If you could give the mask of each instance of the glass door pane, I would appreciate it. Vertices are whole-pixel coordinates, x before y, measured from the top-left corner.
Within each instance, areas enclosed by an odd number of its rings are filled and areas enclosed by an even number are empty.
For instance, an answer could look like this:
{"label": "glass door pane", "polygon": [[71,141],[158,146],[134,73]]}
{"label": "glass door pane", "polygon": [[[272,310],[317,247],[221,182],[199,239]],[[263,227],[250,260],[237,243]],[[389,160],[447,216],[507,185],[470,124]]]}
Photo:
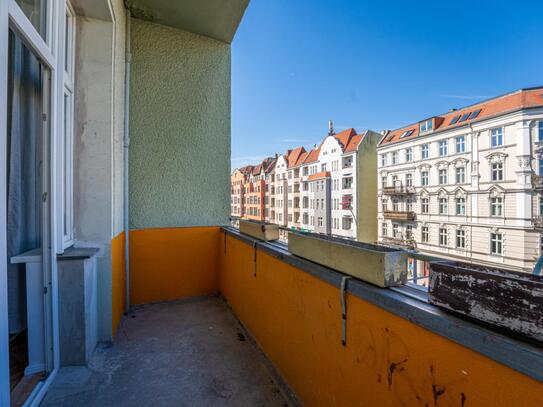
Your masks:
{"label": "glass door pane", "polygon": [[46,40],[46,30],[47,8],[47,0],[14,0],[16,2],[44,40]]}

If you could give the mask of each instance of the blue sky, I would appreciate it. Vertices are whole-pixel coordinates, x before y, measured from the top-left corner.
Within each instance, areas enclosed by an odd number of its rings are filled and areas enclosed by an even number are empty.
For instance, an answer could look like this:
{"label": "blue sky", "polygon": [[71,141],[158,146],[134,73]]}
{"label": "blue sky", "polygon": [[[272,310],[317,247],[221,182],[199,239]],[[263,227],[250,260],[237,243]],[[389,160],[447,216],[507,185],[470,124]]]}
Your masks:
{"label": "blue sky", "polygon": [[543,85],[543,1],[437,1],[287,0],[251,0],[232,45],[232,168],[254,163],[263,158],[299,145],[309,147],[321,141],[327,130],[327,120],[333,119],[338,130],[353,126],[359,131],[369,128],[373,130],[392,129],[437,114],[520,88]]}

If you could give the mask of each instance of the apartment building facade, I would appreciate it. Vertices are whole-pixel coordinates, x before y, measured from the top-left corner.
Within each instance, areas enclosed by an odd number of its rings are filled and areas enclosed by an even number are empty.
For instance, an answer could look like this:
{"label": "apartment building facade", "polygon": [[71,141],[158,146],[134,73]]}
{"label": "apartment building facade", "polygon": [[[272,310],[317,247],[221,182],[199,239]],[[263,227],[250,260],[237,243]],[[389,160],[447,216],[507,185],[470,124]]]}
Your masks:
{"label": "apartment building facade", "polygon": [[[290,150],[284,155],[278,156],[268,177],[270,181],[263,199],[266,203],[263,210],[270,214],[264,220],[293,229],[310,231],[353,239],[362,238],[366,241],[374,242],[377,238],[376,233],[376,209],[371,201],[363,211],[358,202],[358,193],[369,193],[375,195],[377,188],[374,174],[377,162],[375,147],[381,138],[380,134],[370,131],[358,135],[355,129],[351,128],[336,134],[331,123],[329,133],[319,145],[308,151],[301,147]],[[363,235],[357,226],[362,217],[364,222]],[[359,179],[365,180],[360,184],[366,189],[360,190]],[[237,172],[233,171],[233,182]],[[249,219],[254,219],[251,215],[245,215]],[[253,188],[251,182],[246,188]]]}
{"label": "apartment building facade", "polygon": [[386,135],[378,146],[378,229],[379,241],[410,247],[427,254],[530,272],[541,251],[541,233],[538,221],[542,211],[539,177],[542,173],[541,147],[543,138],[543,87],[517,91],[397,129]]}

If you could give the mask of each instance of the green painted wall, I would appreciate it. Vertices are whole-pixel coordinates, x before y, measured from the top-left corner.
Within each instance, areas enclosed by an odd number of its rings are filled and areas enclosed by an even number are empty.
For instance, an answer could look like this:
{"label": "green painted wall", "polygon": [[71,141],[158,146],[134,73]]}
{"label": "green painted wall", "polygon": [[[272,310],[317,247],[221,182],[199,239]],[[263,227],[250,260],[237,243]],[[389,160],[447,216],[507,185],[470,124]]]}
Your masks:
{"label": "green painted wall", "polygon": [[129,205],[130,227],[134,229],[165,227],[225,224],[228,220],[230,205],[229,179],[230,169],[230,77],[231,51],[229,45],[206,37],[132,18],[132,58],[130,112],[130,132],[131,138],[129,164],[130,201]]}

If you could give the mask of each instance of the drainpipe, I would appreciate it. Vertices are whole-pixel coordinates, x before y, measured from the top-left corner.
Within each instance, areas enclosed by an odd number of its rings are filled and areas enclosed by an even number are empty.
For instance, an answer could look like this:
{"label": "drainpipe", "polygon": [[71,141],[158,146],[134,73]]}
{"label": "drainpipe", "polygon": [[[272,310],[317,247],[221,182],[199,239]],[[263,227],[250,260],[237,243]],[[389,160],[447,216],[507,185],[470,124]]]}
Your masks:
{"label": "drainpipe", "polygon": [[130,84],[131,60],[131,13],[127,9],[126,22],[125,65],[125,82],[124,111],[124,124],[123,157],[123,203],[124,205],[123,212],[125,248],[125,313],[128,313],[130,309],[130,282],[129,239],[129,182],[128,178],[129,162],[129,149],[130,139],[129,134]]}

